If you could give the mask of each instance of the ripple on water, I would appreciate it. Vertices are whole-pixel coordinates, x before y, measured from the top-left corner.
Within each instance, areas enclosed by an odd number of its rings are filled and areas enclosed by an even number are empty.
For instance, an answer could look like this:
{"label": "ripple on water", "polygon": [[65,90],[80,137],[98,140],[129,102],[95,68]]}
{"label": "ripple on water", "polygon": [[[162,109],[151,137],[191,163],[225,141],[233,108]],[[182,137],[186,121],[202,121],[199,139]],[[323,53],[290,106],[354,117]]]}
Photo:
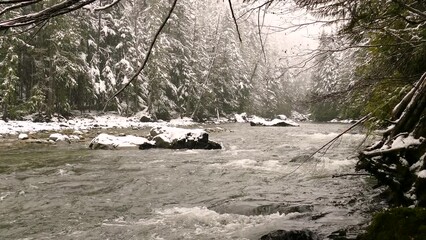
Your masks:
{"label": "ripple on water", "polygon": [[28,151],[2,152],[0,166],[7,170],[0,172],[0,239],[167,239],[257,239],[267,232],[279,229],[291,230],[307,228],[324,236],[343,228],[355,227],[368,220],[367,212],[372,201],[371,196],[374,191],[361,177],[330,178],[334,174],[352,171],[356,160],[351,158],[360,137],[356,134],[346,136],[329,150],[329,154],[318,156],[311,161],[305,161],[303,157],[311,153],[334,136],[343,125],[302,124],[299,128],[254,128],[241,124],[230,124],[223,127],[232,130],[210,133],[210,139],[223,143],[225,149],[218,151],[152,149],[145,151],[133,150],[111,151],[90,151],[73,148],[51,146]]}

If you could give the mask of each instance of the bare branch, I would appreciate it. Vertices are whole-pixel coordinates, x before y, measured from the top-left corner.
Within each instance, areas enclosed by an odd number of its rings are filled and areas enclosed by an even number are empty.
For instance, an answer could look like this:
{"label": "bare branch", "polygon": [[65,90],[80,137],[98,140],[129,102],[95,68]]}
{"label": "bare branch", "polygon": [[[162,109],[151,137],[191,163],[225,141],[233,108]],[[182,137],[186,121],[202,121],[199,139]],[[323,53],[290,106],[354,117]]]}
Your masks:
{"label": "bare branch", "polygon": [[19,3],[17,3],[8,7],[7,7],[0,11],[0,15],[2,15],[7,12],[12,11],[12,10],[27,6],[33,4],[34,4],[41,1],[42,0],[28,0],[30,1],[26,0],[28,1],[23,1]]}
{"label": "bare branch", "polygon": [[121,0],[115,0],[109,4],[103,6],[95,7],[97,8],[92,8],[89,6],[85,6],[84,8],[89,10],[92,11],[102,11],[110,8],[118,4]]}
{"label": "bare branch", "polygon": [[345,174],[340,174],[332,175],[332,178],[342,177],[351,176],[371,176],[371,174],[367,173],[347,173]]}
{"label": "bare branch", "polygon": [[1,4],[14,4],[19,3],[26,2],[29,0],[1,0],[0,3]]}
{"label": "bare branch", "polygon": [[[264,25],[266,12],[266,8],[265,11],[263,14],[262,22],[261,19],[261,10],[259,7],[258,14],[258,20],[257,18],[258,23],[258,25],[257,23],[259,37],[261,48],[265,62],[266,62],[266,54],[264,44],[264,42],[262,38],[262,29]],[[265,38],[265,43],[266,41],[266,39]],[[269,35],[265,36],[267,37]]]}
{"label": "bare branch", "polygon": [[174,10],[178,0],[174,0],[168,14],[157,31],[149,47],[148,51],[142,64],[128,82],[119,90],[111,97],[108,99],[103,109],[105,112],[107,105],[108,107],[108,103],[122,92],[135,80],[136,80],[140,73],[142,72],[146,65],[148,61],[156,41],[165,26],[170,18]]}
{"label": "bare branch", "polygon": [[[4,30],[8,29],[12,27],[17,27],[24,26],[36,23],[44,22],[44,21],[54,17],[68,13],[74,11],[97,0],[64,0],[64,1],[49,7],[37,12],[28,14],[10,19],[7,19],[0,22],[0,30]],[[24,1],[19,1],[22,2]]]}
{"label": "bare branch", "polygon": [[411,12],[416,14],[420,16],[421,17],[426,19],[426,13],[419,10],[410,6],[403,2],[398,0],[392,0],[392,1],[405,8]]}
{"label": "bare branch", "polygon": [[251,13],[256,10],[259,10],[265,6],[269,7],[272,4],[273,0],[269,0],[264,3],[256,7],[250,8],[250,9],[246,11],[237,18],[237,19],[241,19],[242,18],[246,15]]}
{"label": "bare branch", "polygon": [[242,42],[241,33],[240,35],[239,27],[237,23],[237,22],[234,11],[232,5],[231,0],[228,0],[229,6],[231,11],[232,17],[234,21],[235,27],[236,25],[236,30],[238,35],[239,41]]}
{"label": "bare branch", "polygon": [[371,114],[370,112],[369,114],[358,120],[358,121],[342,132],[325,144],[310,155],[303,161],[293,170],[289,173],[279,178],[281,179],[290,175],[297,171],[301,166],[309,160],[313,158],[315,154],[319,153],[322,150],[326,148],[328,149],[332,143],[333,144],[335,142],[345,134],[357,126],[367,121],[369,118]]}

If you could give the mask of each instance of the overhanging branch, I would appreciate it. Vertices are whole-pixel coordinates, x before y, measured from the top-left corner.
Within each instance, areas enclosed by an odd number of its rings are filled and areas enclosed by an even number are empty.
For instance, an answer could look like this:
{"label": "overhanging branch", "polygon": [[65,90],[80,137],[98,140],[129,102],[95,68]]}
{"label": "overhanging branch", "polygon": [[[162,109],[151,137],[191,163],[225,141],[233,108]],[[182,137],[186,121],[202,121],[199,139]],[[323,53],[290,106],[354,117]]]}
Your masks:
{"label": "overhanging branch", "polygon": [[178,0],[174,0],[168,14],[162,23],[154,36],[154,37],[150,45],[144,60],[142,64],[137,70],[128,82],[119,90],[111,97],[108,99],[103,109],[105,112],[107,105],[108,107],[108,103],[122,92],[135,80],[136,80],[139,75],[145,67],[148,61],[156,41],[165,26],[167,22],[170,18],[174,10]]}
{"label": "overhanging branch", "polygon": [[232,17],[233,18],[236,29],[238,36],[240,42],[242,42],[241,34],[240,33],[239,28],[235,15],[231,1],[232,0],[228,0],[229,6],[231,11]]}
{"label": "overhanging branch", "polygon": [[[29,25],[34,24],[38,24],[55,17],[77,10],[95,2],[96,0],[63,0],[58,3],[47,7],[45,7],[41,10],[0,20],[0,30],[6,30],[10,28],[16,27],[20,27]],[[0,15],[3,15],[7,13],[11,13],[12,10],[17,10],[22,9],[29,6],[37,6],[42,0],[4,0],[0,2],[0,6],[5,5],[7,6],[0,10]],[[105,10],[114,6],[122,0],[115,0],[108,4],[91,9],[95,11],[100,11]]]}

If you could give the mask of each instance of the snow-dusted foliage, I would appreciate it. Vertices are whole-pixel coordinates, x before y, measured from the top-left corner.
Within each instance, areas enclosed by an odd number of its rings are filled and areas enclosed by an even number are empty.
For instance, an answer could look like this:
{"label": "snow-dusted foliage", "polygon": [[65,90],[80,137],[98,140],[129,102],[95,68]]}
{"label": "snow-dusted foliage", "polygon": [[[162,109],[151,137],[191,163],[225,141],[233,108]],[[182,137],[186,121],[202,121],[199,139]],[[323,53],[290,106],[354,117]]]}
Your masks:
{"label": "snow-dusted foliage", "polygon": [[[3,96],[1,100],[4,116],[16,119],[16,109],[10,109],[9,105],[18,107],[22,114],[30,112],[45,112],[49,115],[54,112],[69,113],[71,109],[78,109],[82,111],[102,109],[109,98],[130,80],[145,58],[150,43],[170,8],[170,0],[129,0],[123,1],[104,11],[77,11],[51,20],[38,29],[20,34],[11,34],[1,38],[0,63],[2,76],[0,90]],[[109,102],[106,110],[114,110],[124,115],[130,115],[145,109],[156,119],[166,119],[186,116],[199,119],[219,115],[228,115],[235,112],[248,112],[263,115],[279,113],[279,103],[282,84],[273,77],[274,71],[270,68],[277,65],[264,61],[254,19],[247,17],[238,20],[243,42],[238,41],[237,32],[227,3],[214,1],[181,0],[177,5],[171,17],[156,42],[148,63],[142,73],[119,95]],[[241,6],[234,6],[237,12]]]}
{"label": "snow-dusted foliage", "polygon": [[[314,70],[312,75],[311,98],[313,103],[311,109],[314,120],[326,121],[343,116],[343,109],[353,104],[353,102],[357,99],[351,98],[352,102],[348,102],[348,97],[352,92],[351,90],[354,86],[355,76],[354,76],[356,68],[358,65],[357,60],[360,56],[356,54],[356,50],[352,48],[345,49],[346,42],[331,35],[323,34],[320,38],[320,44],[316,58]],[[344,116],[347,117],[358,117],[356,116]],[[343,102],[343,106],[339,103]]]}

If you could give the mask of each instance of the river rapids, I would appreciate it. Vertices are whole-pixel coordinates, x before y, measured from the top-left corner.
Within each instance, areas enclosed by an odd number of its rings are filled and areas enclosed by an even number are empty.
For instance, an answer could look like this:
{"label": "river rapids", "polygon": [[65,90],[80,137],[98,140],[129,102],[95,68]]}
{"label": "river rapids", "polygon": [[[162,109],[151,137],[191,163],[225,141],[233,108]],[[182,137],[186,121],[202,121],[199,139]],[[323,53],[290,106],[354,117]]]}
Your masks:
{"label": "river rapids", "polygon": [[210,139],[222,144],[223,150],[170,150],[164,149],[136,150],[89,150],[86,143],[41,146],[36,144],[2,149],[0,153],[0,239],[146,239],[150,240],[199,239],[258,239],[268,232],[279,229],[288,230],[309,229],[325,240],[333,232],[344,229],[350,234],[358,234],[360,228],[369,221],[371,213],[377,203],[374,197],[378,192],[372,188],[373,181],[367,176],[345,176],[333,178],[333,175],[353,173],[356,162],[356,150],[366,136],[356,131],[346,134],[324,154],[317,154],[312,160],[306,157],[349,126],[342,124],[325,124],[305,123],[298,127],[251,127],[247,124],[220,124],[223,130],[210,132]]}

